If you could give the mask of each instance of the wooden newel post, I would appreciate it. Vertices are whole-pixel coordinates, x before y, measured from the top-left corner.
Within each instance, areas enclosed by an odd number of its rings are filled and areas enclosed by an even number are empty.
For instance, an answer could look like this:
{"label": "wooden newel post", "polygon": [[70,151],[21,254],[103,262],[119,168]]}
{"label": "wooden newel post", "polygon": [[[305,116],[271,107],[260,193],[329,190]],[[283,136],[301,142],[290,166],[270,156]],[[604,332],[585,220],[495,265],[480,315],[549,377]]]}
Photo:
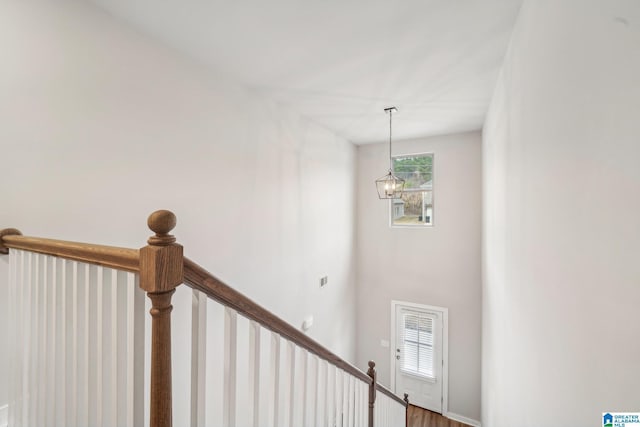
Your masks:
{"label": "wooden newel post", "polygon": [[368,421],[368,427],[374,427],[374,412],[376,396],[377,373],[375,369],[375,361],[369,361],[368,364],[369,368],[367,374],[371,379],[369,387],[369,398]]}
{"label": "wooden newel post", "polygon": [[405,408],[405,427],[408,427],[408,408],[409,404],[408,393],[404,393]]}
{"label": "wooden newel post", "polygon": [[168,233],[176,226],[176,217],[171,211],[161,210],[151,214],[148,219],[148,226],[156,234],[148,239],[148,245],[140,249],[140,287],[147,292],[152,304],[150,312],[152,319],[150,406],[150,427],[172,427],[172,387],[171,364],[171,299],[176,287],[183,282],[183,247],[175,243],[176,238]]}

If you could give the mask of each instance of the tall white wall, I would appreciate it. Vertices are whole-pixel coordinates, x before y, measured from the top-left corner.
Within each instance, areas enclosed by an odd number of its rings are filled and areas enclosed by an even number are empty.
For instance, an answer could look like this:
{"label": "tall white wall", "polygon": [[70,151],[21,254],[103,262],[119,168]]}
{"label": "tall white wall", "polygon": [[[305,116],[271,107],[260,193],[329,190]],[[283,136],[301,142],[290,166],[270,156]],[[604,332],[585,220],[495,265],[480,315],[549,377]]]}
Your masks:
{"label": "tall white wall", "polygon": [[434,153],[434,226],[429,228],[389,228],[389,202],[378,199],[374,181],[388,170],[388,144],[358,146],[357,272],[358,280],[358,342],[357,361],[361,366],[371,359],[375,360],[380,381],[388,386],[390,381],[390,350],[381,346],[381,340],[390,340],[391,300],[397,300],[445,307],[449,308],[449,411],[475,420],[480,420],[481,286],[480,260],[481,214],[481,136],[479,132],[466,133],[394,142],[394,154]]}
{"label": "tall white wall", "polygon": [[[185,246],[185,254],[245,294],[297,327],[308,314],[315,318],[310,335],[351,362],[355,355],[354,271],[355,147],[350,143],[139,34],[89,5],[66,2],[1,2],[0,7],[0,154],[2,161],[0,185],[0,227],[18,227],[24,234],[141,248],[151,232],[146,227],[146,215],[159,208],[171,209],[178,215],[177,240]],[[329,285],[320,289],[318,279],[327,274]],[[5,313],[4,299],[0,297],[0,313]]]}
{"label": "tall white wall", "polygon": [[602,411],[638,411],[640,367],[640,224],[637,217],[640,210],[640,84],[640,3],[633,0],[525,0],[484,128],[483,145],[484,196],[483,289],[482,421],[484,427],[557,425],[600,426]]}

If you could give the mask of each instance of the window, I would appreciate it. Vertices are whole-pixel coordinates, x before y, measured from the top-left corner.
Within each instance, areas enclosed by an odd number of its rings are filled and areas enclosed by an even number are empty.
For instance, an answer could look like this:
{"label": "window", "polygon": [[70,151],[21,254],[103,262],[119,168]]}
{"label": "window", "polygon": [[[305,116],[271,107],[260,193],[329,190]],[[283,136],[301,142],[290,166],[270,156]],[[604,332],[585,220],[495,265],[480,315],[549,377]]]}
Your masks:
{"label": "window", "polygon": [[428,226],[433,225],[433,154],[417,154],[419,155],[397,156],[393,157],[393,173],[406,181],[402,199],[391,199],[391,225],[396,226]]}
{"label": "window", "polygon": [[434,357],[433,345],[434,341],[433,328],[434,323],[433,318],[421,313],[405,313],[403,316],[403,337],[402,335],[403,355],[401,369],[406,372],[417,375],[434,378],[434,365],[433,361]]}

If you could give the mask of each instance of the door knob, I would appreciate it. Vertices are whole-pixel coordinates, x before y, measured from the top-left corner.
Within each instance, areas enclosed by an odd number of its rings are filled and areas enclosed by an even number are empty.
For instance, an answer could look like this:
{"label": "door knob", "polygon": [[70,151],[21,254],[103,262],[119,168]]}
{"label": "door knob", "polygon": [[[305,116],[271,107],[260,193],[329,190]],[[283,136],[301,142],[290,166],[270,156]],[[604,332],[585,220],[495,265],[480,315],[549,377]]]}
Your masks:
{"label": "door knob", "polygon": [[396,358],[398,360],[400,360],[400,355],[397,355]]}

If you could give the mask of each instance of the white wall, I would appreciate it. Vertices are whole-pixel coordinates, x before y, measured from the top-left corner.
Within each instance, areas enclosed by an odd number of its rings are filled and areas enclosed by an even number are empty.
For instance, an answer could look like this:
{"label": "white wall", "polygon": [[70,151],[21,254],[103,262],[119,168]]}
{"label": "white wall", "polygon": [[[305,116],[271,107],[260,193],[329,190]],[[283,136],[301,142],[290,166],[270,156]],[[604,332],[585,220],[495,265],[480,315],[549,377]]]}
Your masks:
{"label": "white wall", "polygon": [[358,343],[357,360],[361,367],[370,359],[376,360],[379,378],[383,384],[390,385],[390,362],[389,349],[381,346],[380,339],[389,340],[391,300],[406,301],[449,308],[449,411],[476,420],[480,420],[481,284],[480,264],[481,194],[481,136],[479,132],[473,132],[413,140],[394,142],[394,154],[434,152],[434,228],[389,228],[389,202],[378,199],[374,181],[388,170],[388,144],[377,144],[358,147],[357,271],[358,281]]}
{"label": "white wall", "polygon": [[[0,227],[14,227],[29,235],[141,248],[151,232],[146,227],[146,215],[159,208],[171,209],[179,216],[175,234],[188,256],[295,326],[300,326],[305,316],[314,314],[315,322],[310,335],[349,361],[355,357],[354,271],[355,149],[352,144],[282,108],[139,34],[90,6],[69,2],[2,2],[0,9],[0,154],[2,161],[0,187]],[[329,275],[329,286],[319,289],[319,277]]]}
{"label": "white wall", "polygon": [[600,426],[602,411],[638,411],[640,399],[640,309],[640,227],[637,216],[640,209],[640,84],[640,3],[633,0],[539,0],[525,1],[484,128],[483,151],[484,187],[482,413],[483,427],[559,425]]}

